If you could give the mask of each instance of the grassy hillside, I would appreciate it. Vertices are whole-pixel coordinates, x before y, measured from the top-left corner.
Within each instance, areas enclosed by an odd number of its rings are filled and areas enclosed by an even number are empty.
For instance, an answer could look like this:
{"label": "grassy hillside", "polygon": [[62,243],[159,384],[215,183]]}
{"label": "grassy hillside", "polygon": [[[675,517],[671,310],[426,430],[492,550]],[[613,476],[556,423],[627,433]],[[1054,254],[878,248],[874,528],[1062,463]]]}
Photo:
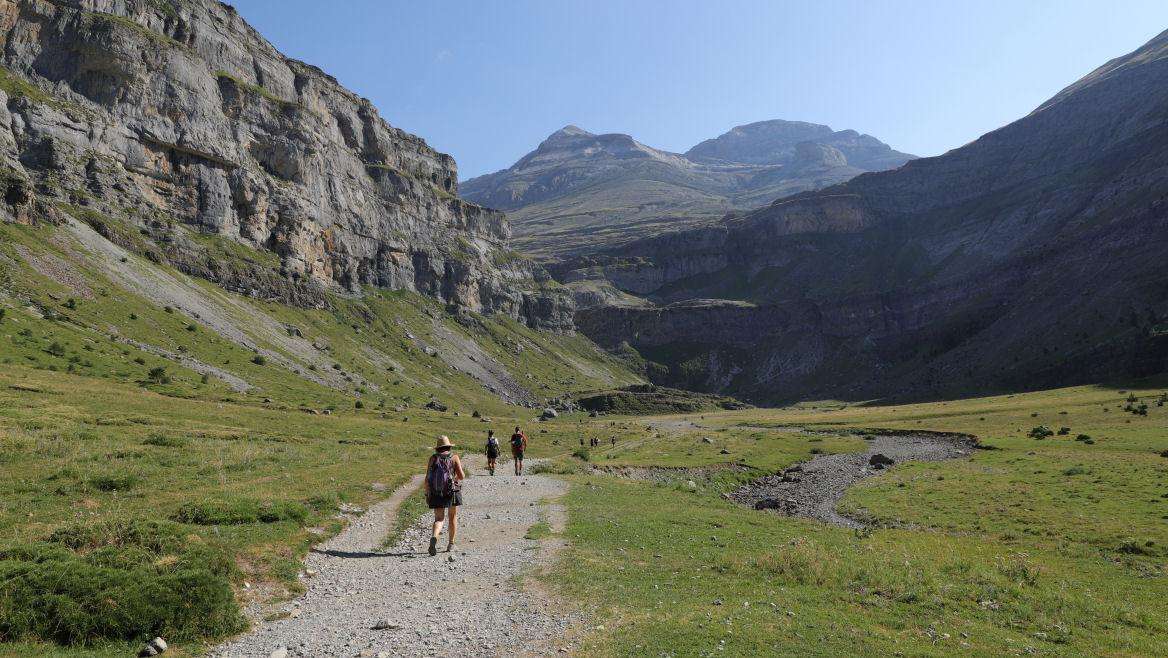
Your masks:
{"label": "grassy hillside", "polygon": [[[328,310],[306,310],[233,294],[114,245],[79,223],[60,227],[0,226],[0,534],[0,655],[127,655],[137,639],[160,633],[178,644],[177,655],[198,650],[204,640],[238,630],[242,621],[235,601],[286,596],[297,591],[300,561],[311,544],[341,527],[340,511],[383,496],[420,468],[440,432],[475,451],[488,427],[502,432],[519,423],[529,427],[536,412],[504,401],[500,393],[521,390],[530,400],[633,383],[638,378],[582,337],[538,333],[507,319],[453,313],[420,295],[371,290],[359,297],[330,297]],[[223,259],[239,259],[239,266],[270,266],[265,254],[203,236]],[[534,455],[567,450],[567,426],[543,434],[531,427]],[[448,410],[425,409],[432,399]]]}
{"label": "grassy hillside", "polygon": [[[598,616],[582,641],[592,655],[973,655],[1144,656],[1168,652],[1168,617],[1162,603],[1168,592],[1168,406],[1158,406],[1165,390],[1145,384],[1136,389],[1084,387],[1028,394],[892,407],[865,407],[829,403],[617,422],[622,433],[615,448],[607,444],[586,454],[592,464],[705,468],[736,461],[750,470],[668,471],[657,483],[598,475],[570,475],[574,485],[568,499],[570,553],[548,581]],[[864,440],[848,431],[871,428],[923,429],[968,432],[980,437],[984,446],[969,459],[900,465],[851,489],[839,508],[874,523],[874,530],[857,531],[746,509],[719,495],[764,471],[773,471],[816,454],[863,449]],[[1048,426],[1054,434],[1040,439],[1029,436],[1035,427]]]}

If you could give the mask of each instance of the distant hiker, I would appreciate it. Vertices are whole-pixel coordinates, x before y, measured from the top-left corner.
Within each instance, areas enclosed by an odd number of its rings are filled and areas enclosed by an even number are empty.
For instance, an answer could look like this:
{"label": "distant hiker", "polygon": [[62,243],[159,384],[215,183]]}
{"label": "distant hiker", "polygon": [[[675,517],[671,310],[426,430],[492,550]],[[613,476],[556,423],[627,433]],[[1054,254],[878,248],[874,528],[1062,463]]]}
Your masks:
{"label": "distant hiker", "polygon": [[488,430],[488,434],[486,444],[486,448],[487,465],[490,475],[495,475],[496,460],[498,459],[500,445],[498,439],[494,435],[493,430]]}
{"label": "distant hiker", "polygon": [[611,444],[614,449],[616,445],[616,438],[617,437],[613,436],[611,438]]}
{"label": "distant hiker", "polygon": [[449,523],[447,552],[454,551],[457,528],[457,507],[462,504],[461,489],[461,481],[466,477],[459,457],[452,452],[454,445],[447,436],[443,435],[438,438],[435,448],[435,453],[429,457],[424,485],[424,489],[428,507],[434,510],[434,519],[428,552],[433,557],[437,552],[437,542],[445,516],[449,513]]}
{"label": "distant hiker", "polygon": [[515,475],[518,476],[522,475],[524,453],[527,448],[527,437],[521,432],[520,427],[516,426],[510,440],[514,463]]}
{"label": "distant hiker", "polygon": [[584,445],[584,439],[582,436],[580,439],[580,444],[582,448]]}

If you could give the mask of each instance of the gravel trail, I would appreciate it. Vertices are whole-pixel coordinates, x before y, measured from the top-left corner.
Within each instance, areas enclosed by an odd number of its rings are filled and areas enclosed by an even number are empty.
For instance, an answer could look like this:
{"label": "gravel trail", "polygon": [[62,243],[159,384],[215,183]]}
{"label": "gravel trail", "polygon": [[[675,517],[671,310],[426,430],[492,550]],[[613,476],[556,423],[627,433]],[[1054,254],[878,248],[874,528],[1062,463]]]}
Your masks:
{"label": "gravel trail", "polygon": [[729,496],[736,501],[760,509],[771,509],[785,515],[805,517],[851,528],[862,528],[865,524],[837,513],[835,508],[847,489],[861,479],[876,475],[883,471],[869,462],[874,455],[881,454],[893,460],[891,466],[904,461],[938,461],[968,456],[972,451],[975,439],[964,435],[922,432],[909,434],[870,434],[866,450],[858,453],[822,455],[791,467],[781,473],[762,477],[731,492]]}
{"label": "gravel trail", "polygon": [[[258,624],[251,631],[213,650],[212,656],[509,656],[524,652],[534,655],[555,654],[573,620],[539,595],[521,586],[522,576],[552,558],[549,544],[523,538],[533,524],[563,515],[559,506],[545,503],[567,491],[564,482],[543,476],[509,476],[507,463],[496,476],[478,475],[465,480],[456,552],[427,556],[429,513],[409,528],[396,546],[385,550],[380,545],[392,524],[393,510],[420,482],[420,476],[389,499],[374,506],[339,535],[315,548],[306,561],[305,596],[284,606],[290,617]],[[445,549],[445,530],[439,542],[440,551]]]}

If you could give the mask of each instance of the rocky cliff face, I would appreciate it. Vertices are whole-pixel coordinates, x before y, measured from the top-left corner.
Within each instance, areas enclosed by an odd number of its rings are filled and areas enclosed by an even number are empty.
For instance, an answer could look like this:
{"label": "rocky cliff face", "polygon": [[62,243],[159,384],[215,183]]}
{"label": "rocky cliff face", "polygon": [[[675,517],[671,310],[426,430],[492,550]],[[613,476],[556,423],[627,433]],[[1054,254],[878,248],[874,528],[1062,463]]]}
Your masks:
{"label": "rocky cliff face", "polygon": [[[566,329],[571,327],[571,300],[550,286],[543,270],[505,249],[509,228],[502,214],[459,200],[454,159],[384,122],[369,101],[358,97],[317,68],[282,56],[227,5],[207,0],[5,0],[0,1],[0,83],[0,151],[6,202],[0,209],[8,221],[60,221],[67,215],[92,223],[108,237],[234,289],[310,306],[325,304],[324,290],[356,292],[366,285],[415,290],[471,310],[506,314],[539,328]],[[279,255],[273,272],[218,263],[200,244],[208,234]]]}
{"label": "rocky cliff face", "polygon": [[515,223],[518,244],[550,260],[588,254],[689,225],[709,224],[732,210],[756,208],[780,196],[842,182],[865,171],[899,166],[913,157],[893,150],[873,137],[847,130],[836,132],[823,125],[781,121],[769,121],[736,128],[721,137],[701,143],[683,155],[657,150],[622,134],[596,135],[572,125],[553,133],[535,149],[506,170],[467,180],[462,187],[464,195],[477,202],[509,211]]}
{"label": "rocky cliff face", "polygon": [[626,341],[670,368],[662,383],[729,392],[755,400],[826,397],[921,397],[1054,386],[1146,375],[1168,370],[1168,268],[1168,33],[1164,33],[1131,55],[1110,62],[1018,121],[940,157],[916,160],[894,171],[864,174],[840,185],[791,197],[746,215],[728,217],[715,225],[639,241],[608,252],[559,264],[556,276],[570,282],[603,278],[660,306],[593,307],[580,312],[579,323],[589,335],[610,346]]}

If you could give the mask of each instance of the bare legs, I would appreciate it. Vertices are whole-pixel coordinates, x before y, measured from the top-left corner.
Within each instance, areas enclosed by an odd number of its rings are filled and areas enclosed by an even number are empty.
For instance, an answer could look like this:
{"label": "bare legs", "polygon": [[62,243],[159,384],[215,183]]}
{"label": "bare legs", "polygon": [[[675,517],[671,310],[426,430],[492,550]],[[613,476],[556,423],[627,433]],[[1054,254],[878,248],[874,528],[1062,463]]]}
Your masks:
{"label": "bare legs", "polygon": [[447,511],[449,511],[448,533],[448,549],[454,545],[457,533],[457,506],[452,506],[448,508],[438,508],[434,509],[434,519],[432,529],[432,537],[431,544],[435,543],[441,532],[443,523],[446,519]]}
{"label": "bare legs", "polygon": [[448,551],[452,549],[455,543],[457,532],[457,506],[453,506],[449,508],[448,535]]}

